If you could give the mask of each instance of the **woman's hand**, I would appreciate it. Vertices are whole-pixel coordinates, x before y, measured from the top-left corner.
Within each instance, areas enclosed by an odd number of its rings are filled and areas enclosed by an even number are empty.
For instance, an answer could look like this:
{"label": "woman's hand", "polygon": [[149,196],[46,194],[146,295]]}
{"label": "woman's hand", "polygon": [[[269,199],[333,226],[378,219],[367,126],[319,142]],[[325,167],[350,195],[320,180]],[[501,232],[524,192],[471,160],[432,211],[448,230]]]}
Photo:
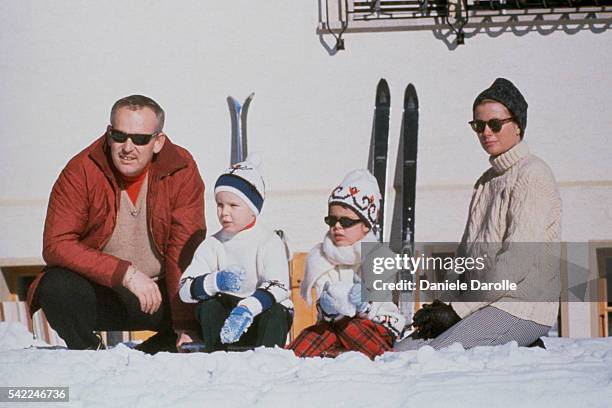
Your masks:
{"label": "woman's hand", "polygon": [[411,336],[416,339],[430,339],[438,336],[447,330],[452,326],[461,320],[452,307],[438,300],[434,300],[431,304],[424,304],[422,308],[414,314],[412,326],[416,328],[416,332]]}

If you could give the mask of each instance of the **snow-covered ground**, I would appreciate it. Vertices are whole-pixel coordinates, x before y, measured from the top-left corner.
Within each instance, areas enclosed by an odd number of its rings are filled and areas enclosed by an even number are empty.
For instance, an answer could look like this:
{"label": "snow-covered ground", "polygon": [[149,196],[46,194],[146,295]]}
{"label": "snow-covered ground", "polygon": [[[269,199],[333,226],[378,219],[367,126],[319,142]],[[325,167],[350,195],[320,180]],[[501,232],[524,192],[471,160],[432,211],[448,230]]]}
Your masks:
{"label": "snow-covered ground", "polygon": [[589,339],[579,340],[546,338],[547,350],[519,348],[513,343],[497,347],[463,350],[458,344],[438,352],[427,346],[417,351],[389,353],[372,362],[358,353],[347,353],[336,359],[298,359],[291,352],[279,349],[262,349],[241,353],[186,354],[182,355],[165,353],[149,356],[122,345],[107,351],[75,351],[28,348],[32,343],[32,337],[20,324],[0,322],[0,386],[69,386],[71,401],[57,406],[86,407],[254,407],[489,407],[612,407],[612,339]]}

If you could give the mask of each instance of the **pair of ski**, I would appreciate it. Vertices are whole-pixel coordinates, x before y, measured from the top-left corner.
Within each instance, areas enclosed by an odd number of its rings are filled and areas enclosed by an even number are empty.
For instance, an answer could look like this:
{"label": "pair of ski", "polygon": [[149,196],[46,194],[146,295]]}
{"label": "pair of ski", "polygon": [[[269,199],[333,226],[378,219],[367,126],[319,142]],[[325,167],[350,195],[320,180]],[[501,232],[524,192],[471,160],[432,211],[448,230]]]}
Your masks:
{"label": "pair of ski", "polygon": [[245,160],[248,154],[247,133],[247,117],[249,108],[254,96],[254,93],[250,93],[242,106],[238,100],[231,96],[226,97],[230,114],[231,124],[231,142],[230,165],[232,165]]}
{"label": "pair of ski", "polygon": [[[390,240],[391,249],[403,255],[413,256],[414,250],[416,174],[417,168],[418,124],[418,99],[415,87],[411,83],[405,88],[400,136],[393,186],[395,190],[395,200],[391,225]],[[368,168],[376,178],[382,195],[379,218],[377,229],[380,241],[384,241],[385,221],[385,201],[388,149],[389,121],[391,103],[389,87],[385,79],[380,79],[377,88]],[[398,300],[400,307],[400,311],[411,321],[413,307],[410,294],[403,292]],[[411,279],[413,274],[405,270],[400,272],[398,279]]]}
{"label": "pair of ski", "polygon": [[[255,93],[251,93],[242,105],[237,99],[231,96],[226,97],[230,114],[231,124],[231,141],[230,166],[243,161],[247,159],[248,153],[247,124],[247,117],[249,108]],[[286,235],[282,229],[274,230],[284,243],[287,259],[291,262],[292,255],[289,248]]]}

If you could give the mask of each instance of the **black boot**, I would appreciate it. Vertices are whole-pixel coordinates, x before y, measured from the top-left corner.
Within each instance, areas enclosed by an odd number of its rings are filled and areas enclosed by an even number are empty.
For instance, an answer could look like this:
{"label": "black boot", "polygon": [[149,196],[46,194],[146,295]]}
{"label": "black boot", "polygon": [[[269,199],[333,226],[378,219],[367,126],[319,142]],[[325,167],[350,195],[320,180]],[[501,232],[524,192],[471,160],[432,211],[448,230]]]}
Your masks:
{"label": "black boot", "polygon": [[545,345],[542,339],[540,338],[537,339],[537,340],[527,347],[531,348],[540,347],[538,348],[546,349]]}
{"label": "black boot", "polygon": [[92,350],[97,351],[102,350],[106,350],[107,348],[104,342],[100,333],[96,332],[94,332],[94,334],[98,340],[97,344],[87,347],[86,350]]}
{"label": "black boot", "polygon": [[147,354],[153,355],[159,352],[167,352],[176,353],[177,351],[176,347],[177,335],[172,328],[159,332],[154,335],[140,344],[134,347],[135,349],[143,352]]}

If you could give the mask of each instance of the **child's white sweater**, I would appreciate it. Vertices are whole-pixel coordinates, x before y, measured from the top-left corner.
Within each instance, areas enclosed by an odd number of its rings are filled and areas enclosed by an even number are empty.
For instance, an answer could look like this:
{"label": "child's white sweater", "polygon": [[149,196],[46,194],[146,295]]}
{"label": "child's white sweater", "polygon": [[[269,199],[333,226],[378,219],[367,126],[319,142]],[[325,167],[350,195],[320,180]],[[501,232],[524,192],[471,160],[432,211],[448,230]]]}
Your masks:
{"label": "child's white sweater", "polygon": [[201,300],[192,297],[191,288],[192,281],[197,277],[222,270],[230,270],[241,269],[246,272],[245,279],[239,292],[227,294],[243,298],[240,304],[247,306],[254,315],[261,313],[261,305],[253,296],[256,290],[263,290],[269,293],[276,303],[280,303],[289,308],[293,307],[290,297],[288,263],[285,247],[278,235],[272,230],[258,222],[255,226],[231,236],[221,230],[208,238],[198,247],[191,264],[182,275],[179,287],[179,294],[182,302],[195,303]]}

